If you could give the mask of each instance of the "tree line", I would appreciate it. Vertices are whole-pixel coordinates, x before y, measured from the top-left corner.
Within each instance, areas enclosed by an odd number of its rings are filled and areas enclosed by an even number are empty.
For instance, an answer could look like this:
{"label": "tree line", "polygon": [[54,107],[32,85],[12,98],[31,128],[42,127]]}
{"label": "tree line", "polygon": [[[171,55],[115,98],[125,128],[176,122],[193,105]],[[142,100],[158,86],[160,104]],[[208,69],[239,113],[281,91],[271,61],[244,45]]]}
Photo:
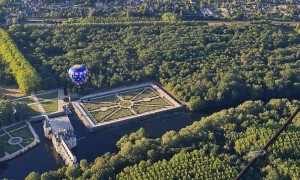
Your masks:
{"label": "tree line", "polygon": [[41,80],[37,72],[24,57],[21,52],[20,52],[7,32],[2,29],[0,29],[0,54],[1,58],[5,64],[9,67],[19,87],[22,92],[27,94],[32,92],[38,89],[40,85],[40,80]]}
{"label": "tree line", "polygon": [[80,90],[85,93],[106,87],[113,87],[134,82],[140,82],[150,80],[155,80],[159,82],[176,95],[180,100],[188,102],[191,110],[197,110],[227,106],[240,103],[246,100],[265,99],[276,97],[292,97],[299,96],[300,87],[299,66],[300,51],[299,46],[300,36],[295,26],[285,25],[273,25],[268,22],[254,23],[247,25],[209,26],[192,22],[186,24],[179,22],[174,23],[162,22],[144,21],[133,23],[121,23],[98,24],[94,23],[84,24],[85,23],[53,26],[49,28],[16,25],[11,27],[8,31],[13,38],[24,55],[41,76],[43,89],[52,88],[56,86],[64,86],[75,89],[67,74],[68,68],[74,64],[86,64],[90,71],[90,76]]}
{"label": "tree line", "polygon": [[[265,103],[261,101],[247,101],[237,107],[220,111],[193,123],[193,124],[182,129],[177,132],[173,131],[166,132],[162,137],[154,139],[147,137],[146,132],[142,129],[129,135],[123,136],[116,144],[119,150],[115,153],[107,153],[95,159],[93,162],[89,163],[85,160],[81,160],[78,166],[63,167],[55,171],[51,171],[40,174],[35,172],[30,173],[26,179],[51,179],[55,178],[62,179],[66,178],[71,179],[171,179],[205,179],[209,178],[218,179],[233,179],[238,173],[251,159],[249,152],[262,148],[265,142],[269,140],[296,108],[300,105],[300,101],[295,100],[291,101],[284,99],[273,99]],[[265,157],[260,160],[246,176],[245,178],[270,179],[299,179],[299,149],[300,145],[299,136],[299,122],[300,118],[299,114],[283,133],[267,151]]]}
{"label": "tree line", "polygon": [[9,100],[0,100],[0,128],[6,125],[8,125],[16,122],[19,121],[25,120],[32,116],[30,114],[30,109],[26,104],[15,101]]}
{"label": "tree line", "polygon": [[10,85],[8,84],[13,84],[17,83],[15,81],[15,79],[8,65],[8,64],[5,63],[1,58],[0,56],[0,80],[1,84]]}

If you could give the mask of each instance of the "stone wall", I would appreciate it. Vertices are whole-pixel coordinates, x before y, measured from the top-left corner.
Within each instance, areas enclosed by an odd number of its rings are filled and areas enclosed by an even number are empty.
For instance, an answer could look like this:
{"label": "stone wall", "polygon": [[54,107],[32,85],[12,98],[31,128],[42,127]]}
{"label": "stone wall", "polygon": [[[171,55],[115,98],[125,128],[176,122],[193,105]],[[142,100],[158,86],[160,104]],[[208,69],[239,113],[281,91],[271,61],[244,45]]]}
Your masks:
{"label": "stone wall", "polygon": [[[91,132],[93,132],[100,129],[114,127],[126,124],[135,121],[146,119],[148,119],[154,116],[163,114],[165,113],[176,112],[184,109],[184,107],[181,102],[176,100],[173,96],[166,91],[162,89],[159,85],[153,82],[145,82],[147,83],[143,83],[131,86],[112,89],[109,91],[101,92],[86,96],[82,97],[80,101],[74,102],[72,102],[76,115],[77,114],[80,119]],[[172,107],[164,108],[139,114],[133,115],[128,117],[120,118],[115,120],[99,123],[97,125],[97,122],[90,113],[85,107],[81,105],[81,101],[88,98],[92,98],[96,96],[104,96],[108,95],[136,89],[142,88],[145,87],[150,87],[156,91],[160,96],[160,97],[165,99],[168,103],[172,104]]]}
{"label": "stone wall", "polygon": [[52,136],[52,142],[54,146],[56,151],[62,158],[67,166],[72,165],[77,163],[77,159],[76,156],[74,156],[68,147],[65,143],[63,139],[60,139],[61,142],[59,143],[57,143],[57,141],[55,137],[56,136]]}

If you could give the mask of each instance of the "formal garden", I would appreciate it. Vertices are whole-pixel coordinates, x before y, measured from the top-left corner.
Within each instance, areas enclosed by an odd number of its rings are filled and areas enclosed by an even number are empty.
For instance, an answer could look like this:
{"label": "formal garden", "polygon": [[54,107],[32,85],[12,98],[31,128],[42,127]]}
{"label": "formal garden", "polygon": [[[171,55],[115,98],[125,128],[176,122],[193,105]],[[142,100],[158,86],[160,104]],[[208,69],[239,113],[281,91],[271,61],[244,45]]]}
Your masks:
{"label": "formal garden", "polygon": [[16,152],[21,150],[27,146],[33,143],[35,139],[33,133],[29,127],[29,125],[24,121],[14,124],[0,130],[0,142],[3,146],[1,154],[3,155],[7,154],[10,155]]}
{"label": "formal garden", "polygon": [[156,112],[157,111],[161,111],[173,108],[177,105],[170,101],[166,96],[165,92],[155,89],[159,87],[157,86],[145,86],[144,87],[132,88],[124,90],[116,91],[113,93],[108,92],[100,95],[96,95],[88,98],[83,98],[81,105],[85,111],[88,111],[88,114],[93,117],[90,117],[95,124],[106,122],[123,118],[125,119],[133,117],[136,115],[142,115]]}
{"label": "formal garden", "polygon": [[[43,92],[36,95],[36,97],[39,102],[44,109],[46,113],[50,113],[55,112],[58,110],[58,92],[56,89],[55,91]],[[29,108],[31,117],[32,116],[36,116],[41,115],[41,112],[37,105],[32,96],[25,96],[27,97],[23,97],[12,100],[16,102],[26,104]]]}

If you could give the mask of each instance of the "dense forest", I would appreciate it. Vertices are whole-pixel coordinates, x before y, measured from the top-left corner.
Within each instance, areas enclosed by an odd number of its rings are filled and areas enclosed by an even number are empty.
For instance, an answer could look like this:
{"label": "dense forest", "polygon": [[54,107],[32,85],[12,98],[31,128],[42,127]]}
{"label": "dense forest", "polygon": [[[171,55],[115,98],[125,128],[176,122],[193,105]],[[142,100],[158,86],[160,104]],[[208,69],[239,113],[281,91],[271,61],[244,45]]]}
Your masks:
{"label": "dense forest", "polygon": [[191,110],[195,110],[235,104],[248,100],[265,99],[276,97],[290,97],[299,96],[300,86],[300,50],[299,46],[300,36],[295,30],[300,30],[299,26],[283,25],[275,25],[268,23],[254,23],[247,25],[212,26],[193,24],[171,23],[157,24],[153,23],[117,24],[78,24],[50,26],[50,28],[15,25],[10,27],[8,31],[26,58],[42,77],[42,89],[52,88],[56,86],[63,86],[74,87],[69,78],[67,72],[69,67],[74,64],[86,64],[90,71],[90,77],[80,90],[86,92],[100,88],[118,86],[125,84],[150,80],[155,80],[159,82],[172,92],[181,100],[189,102]]}
{"label": "dense forest", "polygon": [[[24,93],[30,93],[38,89],[40,85],[40,78],[37,72],[24,57],[20,51],[17,48],[13,41],[7,33],[7,32],[0,28],[0,58],[1,62],[0,65],[0,69],[8,69],[4,66],[9,67],[10,71],[2,71],[0,77],[6,76],[10,74],[11,73],[14,77],[19,86],[20,90]],[[9,76],[7,80],[8,82],[11,78]]]}
{"label": "dense forest", "polygon": [[[160,138],[152,139],[147,137],[146,133],[142,128],[136,132],[121,138],[117,143],[119,151],[113,154],[109,153],[97,158],[91,164],[85,160],[81,160],[78,166],[64,167],[56,171],[52,171],[41,174],[34,172],[30,173],[26,179],[62,179],[66,178],[71,179],[77,178],[82,179],[212,179],[233,179],[243,167],[250,159],[249,152],[262,148],[266,142],[270,139],[295,109],[300,105],[300,101],[290,101],[286,99],[273,99],[268,102],[256,101],[247,101],[235,108],[220,111],[202,119],[182,129],[178,132],[172,131],[167,132]],[[300,169],[300,150],[300,131],[299,114],[294,120],[267,151],[265,156],[249,171],[245,178],[254,179],[299,179]]]}
{"label": "dense forest", "polygon": [[11,71],[8,65],[8,64],[5,63],[1,58],[0,56],[0,58],[0,84],[4,84],[8,85],[10,84],[14,84],[16,83],[15,80],[14,76],[13,76]]}

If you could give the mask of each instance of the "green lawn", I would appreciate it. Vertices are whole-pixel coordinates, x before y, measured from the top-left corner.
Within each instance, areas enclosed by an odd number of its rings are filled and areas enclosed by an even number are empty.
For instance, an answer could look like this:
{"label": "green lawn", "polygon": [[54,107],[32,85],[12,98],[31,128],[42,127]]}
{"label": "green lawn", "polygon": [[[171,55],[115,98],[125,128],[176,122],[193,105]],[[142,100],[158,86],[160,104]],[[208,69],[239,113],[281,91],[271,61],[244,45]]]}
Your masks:
{"label": "green lawn", "polygon": [[27,125],[27,127],[20,129],[9,134],[12,136],[15,137],[20,137],[24,139],[32,138],[34,137],[30,130],[30,129]]}
{"label": "green lawn", "polygon": [[5,135],[0,137],[0,143],[3,143],[9,140],[10,138],[11,137],[7,134],[5,134]]}
{"label": "green lawn", "polygon": [[5,131],[4,130],[0,130],[0,136],[3,134],[5,134]]}
{"label": "green lawn", "polygon": [[34,103],[34,101],[30,98],[32,97],[27,97],[20,99],[16,100],[12,100],[19,103],[27,104]]}
{"label": "green lawn", "polygon": [[21,149],[22,147],[21,146],[17,144],[18,145],[11,145],[7,142],[5,142],[3,143],[5,151],[6,152],[10,154],[11,154]]}
{"label": "green lawn", "polygon": [[41,115],[41,113],[37,106],[34,104],[30,105],[28,105],[31,117],[32,116],[36,116]]}
{"label": "green lawn", "polygon": [[101,105],[93,103],[83,103],[83,104],[88,110],[89,111],[95,110],[100,108],[101,106]]}
{"label": "green lawn", "polygon": [[115,103],[83,103],[84,106],[90,111],[98,109],[101,107],[109,107],[115,105]]}
{"label": "green lawn", "polygon": [[103,111],[91,112],[92,116],[98,121],[96,122],[103,122],[103,119],[116,110],[118,107],[114,107],[116,108],[111,108],[106,111]]}
{"label": "green lawn", "polygon": [[130,100],[144,89],[138,89],[130,91],[129,91],[118,94],[123,97],[124,100]]}
{"label": "green lawn", "polygon": [[170,106],[170,104],[165,101],[165,100],[161,98],[156,98],[158,99],[154,99],[148,102],[139,102],[140,104],[153,105],[160,105],[161,107],[166,106]]}
{"label": "green lawn", "polygon": [[54,92],[47,93],[39,95],[37,95],[37,97],[40,102],[46,100],[53,99],[57,99],[58,95],[58,91],[54,91]]}
{"label": "green lawn", "polygon": [[137,101],[135,100],[140,100],[144,98],[149,98],[159,96],[150,88],[149,88],[133,100]]}
{"label": "green lawn", "polygon": [[121,108],[123,109],[121,109],[116,113],[109,118],[108,120],[112,120],[128,116],[132,115],[132,113],[127,109]]}
{"label": "green lawn", "polygon": [[23,141],[21,143],[22,146],[26,146],[32,143],[34,139],[34,137],[29,127],[27,125],[27,127],[20,129],[9,134],[14,137],[19,137],[23,138]]}
{"label": "green lawn", "polygon": [[5,131],[9,132],[18,128],[25,126],[27,126],[26,122],[23,122],[16,124],[8,128],[5,128]]}
{"label": "green lawn", "polygon": [[146,106],[139,105],[135,105],[134,107],[133,105],[133,109],[139,114],[152,111],[154,110],[161,109],[161,107]]}
{"label": "green lawn", "polygon": [[99,102],[107,102],[116,103],[120,100],[114,95],[107,95],[109,96],[104,96],[98,97],[87,99],[88,101]]}
{"label": "green lawn", "polygon": [[26,146],[30,144],[34,141],[34,138],[29,138],[27,139],[23,139],[23,142],[22,140],[21,145],[25,147]]}
{"label": "green lawn", "polygon": [[[11,137],[9,136],[16,137],[20,137],[24,140],[21,143],[21,145],[25,147],[26,146],[32,143],[34,139],[34,137],[31,131],[26,122],[22,122],[15,125],[5,129],[11,135],[5,134],[5,135],[0,137],[0,143],[2,143],[4,148],[4,151],[10,154],[15,152],[21,149],[22,148],[19,144],[15,145],[10,145],[8,142]],[[19,128],[25,126],[26,124],[26,127],[19,129],[17,128]],[[1,134],[5,133],[4,132],[2,129]],[[17,129],[19,130],[14,131],[15,129]],[[9,131],[13,131],[12,133]]]}
{"label": "green lawn", "polygon": [[53,100],[42,102],[41,103],[41,104],[46,112],[49,113],[56,112],[58,109],[58,100],[54,99]]}

